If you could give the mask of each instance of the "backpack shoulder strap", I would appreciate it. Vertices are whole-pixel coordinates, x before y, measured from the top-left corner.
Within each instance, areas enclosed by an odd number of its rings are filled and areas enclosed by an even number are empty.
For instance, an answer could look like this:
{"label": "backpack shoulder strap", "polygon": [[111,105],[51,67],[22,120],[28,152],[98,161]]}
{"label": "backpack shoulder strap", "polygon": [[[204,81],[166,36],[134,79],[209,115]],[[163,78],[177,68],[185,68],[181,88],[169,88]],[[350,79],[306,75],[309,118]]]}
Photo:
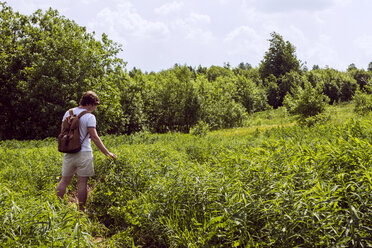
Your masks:
{"label": "backpack shoulder strap", "polygon": [[71,109],[73,108],[69,109],[69,112],[70,116],[71,116],[75,115],[73,113],[73,109]]}
{"label": "backpack shoulder strap", "polygon": [[91,113],[88,111],[85,111],[81,112],[78,116],[78,118],[81,118],[84,114]]}

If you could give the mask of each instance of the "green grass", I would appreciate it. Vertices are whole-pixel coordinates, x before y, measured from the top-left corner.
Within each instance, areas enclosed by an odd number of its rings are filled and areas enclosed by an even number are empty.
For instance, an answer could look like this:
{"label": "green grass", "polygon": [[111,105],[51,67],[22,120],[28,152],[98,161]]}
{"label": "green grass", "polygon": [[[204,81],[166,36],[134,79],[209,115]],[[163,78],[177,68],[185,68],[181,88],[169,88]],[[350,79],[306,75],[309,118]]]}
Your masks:
{"label": "green grass", "polygon": [[[370,116],[355,116],[352,103],[328,107],[326,115],[331,117],[326,123],[319,123],[309,127],[300,127],[294,118],[281,109],[252,114],[242,128],[213,131],[202,137],[181,133],[153,134],[141,133],[129,136],[103,136],[104,143],[119,156],[115,162],[107,159],[95,149],[95,165],[97,175],[89,181],[92,191],[88,199],[87,214],[79,214],[75,204],[68,201],[68,196],[60,203],[53,194],[60,172],[63,155],[57,152],[55,140],[25,142],[9,141],[0,142],[0,247],[202,247],[370,247],[372,243],[372,133]],[[73,185],[69,188],[69,195],[73,194],[77,187]]]}

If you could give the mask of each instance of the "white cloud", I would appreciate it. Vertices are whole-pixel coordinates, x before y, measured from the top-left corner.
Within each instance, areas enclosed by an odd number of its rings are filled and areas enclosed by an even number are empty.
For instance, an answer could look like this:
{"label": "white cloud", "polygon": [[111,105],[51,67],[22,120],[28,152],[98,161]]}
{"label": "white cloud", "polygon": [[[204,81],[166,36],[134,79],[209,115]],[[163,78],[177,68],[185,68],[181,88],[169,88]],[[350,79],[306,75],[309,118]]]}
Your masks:
{"label": "white cloud", "polygon": [[66,3],[62,4],[58,2],[51,2],[43,0],[32,0],[34,1],[26,0],[13,0],[9,2],[8,6],[9,5],[16,11],[20,11],[20,13],[27,15],[34,13],[37,9],[48,10],[51,6],[53,9],[57,9],[60,13],[66,12],[71,4],[71,0],[66,0]]}
{"label": "white cloud", "polygon": [[334,4],[339,6],[342,5],[340,6],[345,6],[352,3],[354,1],[350,0],[334,0],[334,2],[333,0]]}
{"label": "white cloud", "polygon": [[188,19],[191,23],[198,24],[206,24],[210,23],[211,19],[210,16],[202,14],[192,13],[191,13],[189,18]]}
{"label": "white cloud", "polygon": [[264,37],[251,27],[247,26],[239,26],[226,35],[223,41],[224,45],[225,45],[227,50],[227,54],[232,57],[235,56],[244,57],[250,61],[246,62],[253,63],[258,63],[264,52],[267,47],[267,42]]}
{"label": "white cloud", "polygon": [[198,42],[205,45],[210,43],[215,39],[213,33],[209,31],[206,31],[202,29],[198,28],[194,29],[190,29],[187,34],[185,38],[190,39]]}
{"label": "white cloud", "polygon": [[164,23],[156,21],[151,21],[146,19],[141,16],[130,2],[126,1],[118,5],[116,9],[106,8],[102,10],[97,14],[97,18],[94,22],[90,24],[91,29],[95,26],[105,27],[103,29],[110,30],[117,35],[124,36],[133,36],[139,38],[147,38],[151,37],[157,39],[161,39],[169,33],[169,29]]}
{"label": "white cloud", "polygon": [[155,13],[163,15],[167,15],[171,13],[173,13],[179,11],[183,8],[184,4],[183,2],[175,1],[173,2],[167,3],[155,9]]}
{"label": "white cloud", "polygon": [[[298,58],[309,63],[309,68],[313,64],[317,64],[322,67],[328,65],[333,68],[344,69],[352,62],[365,67],[371,60],[372,54],[372,39],[368,26],[372,19],[368,11],[372,8],[370,0],[216,0],[191,1],[179,0],[139,1],[131,0],[109,0],[105,1],[91,0],[68,0],[62,1],[40,0],[9,0],[7,4],[23,14],[30,14],[40,7],[45,10],[52,7],[71,20],[76,21],[79,25],[88,27],[89,32],[95,31],[98,35],[103,32],[108,34],[109,38],[124,45],[125,58],[131,66],[148,65],[142,69],[149,70],[161,68],[183,60],[198,64],[199,59],[203,63],[217,64],[227,60],[233,63],[244,61],[256,66],[263,57],[269,46],[270,33],[276,31],[295,46]],[[155,58],[150,61],[149,57]],[[163,55],[163,60],[159,59]]]}
{"label": "white cloud", "polygon": [[339,54],[333,47],[332,44],[332,40],[330,36],[326,35],[320,35],[319,38],[307,47],[307,55],[309,60],[308,61],[314,64],[318,64],[319,66],[323,67],[327,65],[333,65],[335,61],[340,61]]}
{"label": "white cloud", "polygon": [[264,12],[284,12],[288,13],[290,11],[296,11],[300,10],[303,11],[318,11],[327,9],[333,5],[337,1],[346,1],[344,0],[279,0],[281,1],[275,0],[246,0],[253,6],[258,10]]}
{"label": "white cloud", "polygon": [[211,18],[207,15],[200,14],[196,13],[190,13],[188,17],[183,19],[178,19],[173,22],[170,26],[175,34],[180,32],[187,39],[203,44],[207,44],[213,41],[215,38],[212,32],[205,27],[207,25],[211,22]]}
{"label": "white cloud", "polygon": [[371,47],[372,41],[372,35],[363,35],[354,40],[354,44],[357,45],[355,46],[361,50],[363,55],[366,56],[372,56],[372,51]]}
{"label": "white cloud", "polygon": [[229,4],[230,2],[230,0],[218,0],[220,4]]}
{"label": "white cloud", "polygon": [[95,4],[100,0],[80,0],[82,3],[88,5]]}

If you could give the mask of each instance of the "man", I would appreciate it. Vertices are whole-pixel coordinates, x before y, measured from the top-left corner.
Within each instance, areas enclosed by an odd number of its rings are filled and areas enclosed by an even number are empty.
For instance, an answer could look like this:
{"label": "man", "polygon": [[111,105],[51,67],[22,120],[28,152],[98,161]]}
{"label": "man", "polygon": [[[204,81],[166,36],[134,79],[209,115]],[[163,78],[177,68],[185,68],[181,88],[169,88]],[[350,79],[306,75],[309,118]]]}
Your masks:
{"label": "man", "polygon": [[[89,112],[80,117],[80,124],[79,128],[80,134],[80,140],[82,144],[81,151],[74,153],[65,153],[63,159],[62,178],[56,188],[56,193],[59,198],[62,199],[66,191],[67,187],[71,181],[75,172],[77,173],[78,179],[78,192],[79,208],[81,211],[85,211],[85,205],[87,197],[87,182],[89,177],[94,176],[93,155],[91,144],[91,139],[102,153],[114,160],[117,156],[107,150],[97,133],[96,128],[96,119],[92,112],[96,109],[99,104],[99,99],[96,93],[89,91],[82,96],[78,107],[73,109],[74,115],[78,115],[85,110]],[[63,117],[62,121],[70,115],[68,110]]]}

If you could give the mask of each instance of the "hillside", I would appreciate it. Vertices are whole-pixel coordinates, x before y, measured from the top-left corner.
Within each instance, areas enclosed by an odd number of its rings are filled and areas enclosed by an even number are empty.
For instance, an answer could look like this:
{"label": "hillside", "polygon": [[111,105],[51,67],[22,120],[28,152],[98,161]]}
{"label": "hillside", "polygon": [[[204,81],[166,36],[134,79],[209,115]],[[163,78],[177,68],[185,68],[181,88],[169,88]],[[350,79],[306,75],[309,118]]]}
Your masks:
{"label": "hillside", "polygon": [[79,213],[74,202],[75,182],[69,189],[68,196],[61,203],[53,193],[61,170],[62,154],[58,153],[55,139],[39,141],[1,141],[0,153],[0,243],[2,247],[81,247],[93,246],[98,247],[368,247],[372,245],[372,133],[370,116],[358,116],[353,113],[354,105],[350,103],[327,107],[324,122],[310,127],[300,127],[292,116],[288,115],[283,108],[252,114],[243,127],[209,132],[201,136],[177,133],[157,134],[143,133],[127,136],[104,136],[104,143],[119,156],[116,161],[109,160],[95,150],[96,176],[89,180],[90,192],[86,214]]}

